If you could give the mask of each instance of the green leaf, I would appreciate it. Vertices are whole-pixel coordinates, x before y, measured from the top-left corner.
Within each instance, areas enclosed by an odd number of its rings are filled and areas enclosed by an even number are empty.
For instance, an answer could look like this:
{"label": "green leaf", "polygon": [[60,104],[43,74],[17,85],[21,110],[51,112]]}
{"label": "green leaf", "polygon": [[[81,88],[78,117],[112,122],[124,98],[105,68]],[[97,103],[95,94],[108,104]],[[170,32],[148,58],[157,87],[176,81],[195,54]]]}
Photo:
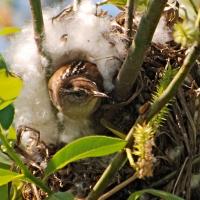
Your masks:
{"label": "green leaf", "polygon": [[4,169],[0,169],[0,178],[1,176],[0,181],[0,186],[4,185],[11,181],[18,179],[23,179],[24,177],[24,175],[23,174],[19,174],[11,171],[9,170]]}
{"label": "green leaf", "polygon": [[143,190],[142,190],[135,192],[129,196],[128,200],[136,200],[142,195],[145,193],[148,193],[154,195],[154,196],[162,198],[164,200],[185,200],[182,198],[167,192],[159,190],[153,189],[145,189]]}
{"label": "green leaf", "polygon": [[12,103],[19,94],[21,90],[22,86],[22,80],[18,77],[12,73],[10,73],[4,69],[0,69],[0,110],[1,110],[7,106]]}
{"label": "green leaf", "polygon": [[84,137],[74,141],[64,147],[55,154],[49,162],[46,169],[45,170],[45,178],[57,170],[63,167],[71,162],[90,157],[96,157],[103,156],[117,152],[124,148],[126,144],[126,141],[117,138],[102,136],[87,136],[89,137]]}
{"label": "green leaf", "polygon": [[7,65],[2,55],[0,53],[0,69],[7,69]]}
{"label": "green leaf", "polygon": [[0,111],[0,123],[3,129],[5,130],[9,129],[9,128],[12,123],[14,116],[14,108],[12,104],[9,105],[3,109],[1,110]]}
{"label": "green leaf", "polygon": [[107,0],[103,1],[97,4],[99,5],[102,6],[100,5],[111,4],[117,7],[122,10],[124,10],[124,9],[126,5],[127,0]]}
{"label": "green leaf", "polygon": [[8,196],[8,185],[2,185],[4,186],[0,186],[0,196],[2,200],[5,200],[9,199]]}
{"label": "green leaf", "polygon": [[105,120],[106,119],[101,119],[100,121],[102,125],[113,133],[113,134],[122,139],[125,139],[126,137],[127,136],[123,133],[119,131],[115,128],[113,126],[110,122]]}
{"label": "green leaf", "polygon": [[14,34],[21,31],[20,30],[18,27],[4,27],[0,29],[0,36],[2,36]]}
{"label": "green leaf", "polygon": [[74,198],[72,194],[68,192],[59,192],[55,193],[46,199],[47,200],[74,200]]}

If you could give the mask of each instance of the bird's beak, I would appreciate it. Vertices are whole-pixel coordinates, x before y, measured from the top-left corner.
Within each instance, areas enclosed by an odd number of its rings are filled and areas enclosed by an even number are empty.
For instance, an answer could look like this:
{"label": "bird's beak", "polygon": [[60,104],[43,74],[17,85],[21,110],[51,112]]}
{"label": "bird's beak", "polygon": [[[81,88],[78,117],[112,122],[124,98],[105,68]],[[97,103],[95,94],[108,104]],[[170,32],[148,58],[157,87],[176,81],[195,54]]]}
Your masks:
{"label": "bird's beak", "polygon": [[103,98],[110,98],[108,95],[102,92],[96,91],[94,91],[92,92],[93,96]]}

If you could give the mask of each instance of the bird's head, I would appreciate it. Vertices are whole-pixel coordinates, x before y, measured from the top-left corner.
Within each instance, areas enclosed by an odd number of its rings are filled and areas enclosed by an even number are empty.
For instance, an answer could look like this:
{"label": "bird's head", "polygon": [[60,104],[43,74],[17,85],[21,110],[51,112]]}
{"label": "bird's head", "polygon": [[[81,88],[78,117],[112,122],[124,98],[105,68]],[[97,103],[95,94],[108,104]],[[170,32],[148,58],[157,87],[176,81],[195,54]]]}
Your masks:
{"label": "bird's head", "polygon": [[65,78],[67,77],[60,76],[60,73],[55,73],[51,78],[49,82],[49,86],[50,96],[53,103],[55,107],[65,115],[71,118],[86,118],[90,116],[98,107],[100,103],[100,99],[108,97],[105,93],[99,91],[99,90],[95,82],[94,82],[89,79],[82,76],[70,77]]}

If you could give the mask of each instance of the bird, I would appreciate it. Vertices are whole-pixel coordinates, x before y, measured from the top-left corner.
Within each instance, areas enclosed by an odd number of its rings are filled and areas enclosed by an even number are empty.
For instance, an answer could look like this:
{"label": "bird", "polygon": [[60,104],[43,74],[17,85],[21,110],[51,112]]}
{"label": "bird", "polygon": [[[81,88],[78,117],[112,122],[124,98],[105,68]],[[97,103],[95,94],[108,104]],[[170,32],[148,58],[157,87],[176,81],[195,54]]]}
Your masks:
{"label": "bird", "polygon": [[70,127],[71,128],[67,132],[77,131],[80,133],[75,133],[76,136],[85,135],[84,130],[90,130],[89,127],[83,127],[83,124],[87,124],[85,125],[90,127],[91,123],[85,123],[85,121],[93,121],[92,117],[94,112],[99,108],[102,98],[110,98],[104,91],[103,86],[103,79],[100,73],[96,64],[86,61],[80,61],[74,61],[63,66],[58,68],[53,74],[49,80],[48,85],[49,95],[52,103],[59,113],[61,113],[67,121],[69,126],[74,126],[74,129]]}

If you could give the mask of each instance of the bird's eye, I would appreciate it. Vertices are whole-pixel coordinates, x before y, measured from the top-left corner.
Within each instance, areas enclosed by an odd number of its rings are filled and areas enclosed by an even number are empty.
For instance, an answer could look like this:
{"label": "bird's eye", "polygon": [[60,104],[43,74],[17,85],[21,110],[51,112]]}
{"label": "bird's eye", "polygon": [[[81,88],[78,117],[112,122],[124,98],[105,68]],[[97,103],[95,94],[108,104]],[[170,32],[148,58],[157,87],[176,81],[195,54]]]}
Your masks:
{"label": "bird's eye", "polygon": [[80,99],[85,98],[89,95],[83,90],[77,90],[79,91],[75,91],[72,93],[75,98]]}
{"label": "bird's eye", "polygon": [[69,89],[65,88],[63,89],[62,90],[62,98],[66,99],[68,101],[75,103],[80,103],[86,101],[87,101],[87,100],[89,96],[89,95],[85,90],[81,89],[76,90],[74,89]]}

